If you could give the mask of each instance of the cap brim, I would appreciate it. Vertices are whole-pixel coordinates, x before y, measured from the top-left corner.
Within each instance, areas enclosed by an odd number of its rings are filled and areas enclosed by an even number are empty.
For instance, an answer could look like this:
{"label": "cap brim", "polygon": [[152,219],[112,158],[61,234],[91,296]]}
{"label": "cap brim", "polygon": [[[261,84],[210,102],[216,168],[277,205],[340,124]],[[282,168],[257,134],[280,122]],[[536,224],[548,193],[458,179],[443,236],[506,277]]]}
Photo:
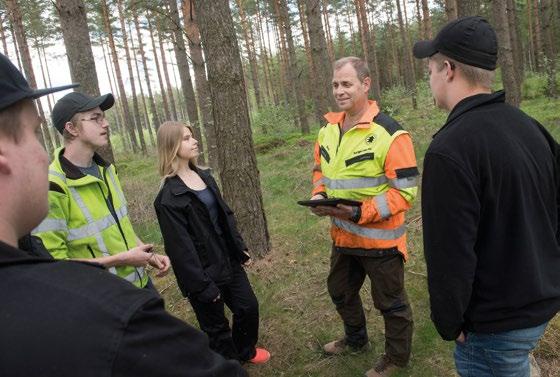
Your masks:
{"label": "cap brim", "polygon": [[425,40],[423,41],[419,41],[414,44],[413,49],[413,54],[416,58],[421,59],[430,57],[439,51],[434,47],[434,45],[433,41],[429,40]]}
{"label": "cap brim", "polygon": [[73,83],[75,84],[71,84],[62,86],[55,87],[36,90],[34,90],[31,94],[30,98],[36,99],[45,95],[53,93],[70,89],[78,87],[81,84],[77,83]]}
{"label": "cap brim", "polygon": [[108,93],[108,94],[97,97],[93,99],[79,109],[79,112],[84,111],[90,110],[95,108],[98,107],[103,111],[110,109],[114,104],[114,96],[110,93]]}

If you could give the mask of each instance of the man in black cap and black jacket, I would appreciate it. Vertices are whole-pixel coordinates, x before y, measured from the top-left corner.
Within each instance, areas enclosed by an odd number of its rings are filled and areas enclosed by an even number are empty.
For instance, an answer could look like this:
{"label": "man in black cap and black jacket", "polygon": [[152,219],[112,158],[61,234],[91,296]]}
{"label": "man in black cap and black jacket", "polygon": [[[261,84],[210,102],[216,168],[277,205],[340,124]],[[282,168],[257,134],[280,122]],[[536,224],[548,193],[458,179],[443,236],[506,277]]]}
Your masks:
{"label": "man in black cap and black jacket", "polygon": [[209,349],[207,336],[166,313],[161,298],[151,291],[139,289],[95,265],[35,257],[17,248],[18,240],[41,222],[48,210],[48,156],[38,139],[41,122],[33,101],[40,96],[74,87],[76,85],[40,90],[32,90],[22,75],[4,55],[0,54],[0,198],[0,296],[2,300],[0,307],[0,376],[21,377],[39,376],[44,377],[104,376],[213,377],[247,376],[245,372],[237,362],[224,360],[221,356]]}
{"label": "man in black cap and black jacket", "polygon": [[528,353],[533,349],[544,332],[548,321],[560,310],[560,249],[556,235],[558,228],[557,193],[557,168],[558,144],[540,124],[520,110],[505,103],[504,91],[492,93],[491,88],[497,61],[497,39],[493,28],[482,17],[468,17],[455,20],[445,26],[433,40],[416,42],[413,52],[416,58],[429,58],[429,82],[436,104],[450,113],[446,123],[436,134],[425,156],[422,189],[422,207],[425,257],[427,263],[432,319],[443,340],[456,340],[455,363],[460,376],[529,376]]}

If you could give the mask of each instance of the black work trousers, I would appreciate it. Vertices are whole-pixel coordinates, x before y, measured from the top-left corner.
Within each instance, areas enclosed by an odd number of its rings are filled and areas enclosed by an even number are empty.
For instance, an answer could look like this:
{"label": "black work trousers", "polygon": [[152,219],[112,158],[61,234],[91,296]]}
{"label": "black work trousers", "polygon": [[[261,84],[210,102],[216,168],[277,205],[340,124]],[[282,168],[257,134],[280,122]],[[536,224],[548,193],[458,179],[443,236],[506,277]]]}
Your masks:
{"label": "black work trousers", "polygon": [[371,282],[371,293],[375,308],[379,310],[383,316],[385,324],[385,352],[395,365],[404,366],[408,363],[410,357],[413,326],[412,312],[408,300],[404,286],[404,270],[403,259],[401,254],[378,257],[357,256],[340,253],[333,248],[331,256],[331,267],[327,281],[329,294],[336,308],[344,323],[346,343],[357,348],[368,342],[365,316],[359,292],[367,274]]}
{"label": "black work trousers", "polygon": [[[230,282],[219,286],[221,298],[216,302],[206,303],[193,298],[189,299],[197,317],[201,329],[209,336],[210,348],[219,353],[227,359],[235,359],[243,362],[251,359],[256,355],[255,346],[258,339],[259,315],[258,301],[253,291],[244,269],[236,262],[232,262],[232,278]],[[224,304],[230,309],[233,315],[231,329],[224,311]]]}

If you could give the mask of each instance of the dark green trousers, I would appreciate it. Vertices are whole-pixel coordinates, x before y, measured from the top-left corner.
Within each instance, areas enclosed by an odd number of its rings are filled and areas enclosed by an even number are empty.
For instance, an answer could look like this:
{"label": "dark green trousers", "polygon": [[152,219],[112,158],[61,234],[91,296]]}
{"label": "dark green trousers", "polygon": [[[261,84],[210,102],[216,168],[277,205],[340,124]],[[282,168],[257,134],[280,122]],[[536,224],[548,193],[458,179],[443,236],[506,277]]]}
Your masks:
{"label": "dark green trousers", "polygon": [[365,317],[359,292],[367,275],[371,282],[371,292],[374,305],[383,315],[385,324],[385,352],[395,365],[404,366],[408,363],[410,357],[413,326],[412,312],[408,300],[404,286],[404,270],[403,259],[400,254],[377,257],[368,257],[343,254],[333,248],[331,256],[331,267],[327,281],[329,293],[334,304],[344,323],[347,344],[356,347],[364,345],[368,340]]}

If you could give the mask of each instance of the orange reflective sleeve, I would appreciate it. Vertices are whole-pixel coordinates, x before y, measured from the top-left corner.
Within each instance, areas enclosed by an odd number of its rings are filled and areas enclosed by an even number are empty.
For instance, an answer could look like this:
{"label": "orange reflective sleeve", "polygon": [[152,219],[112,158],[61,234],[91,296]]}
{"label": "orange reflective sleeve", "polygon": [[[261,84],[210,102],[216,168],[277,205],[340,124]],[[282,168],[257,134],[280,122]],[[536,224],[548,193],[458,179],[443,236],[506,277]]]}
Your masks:
{"label": "orange reflective sleeve", "polygon": [[318,141],[315,143],[314,154],[314,163],[312,173],[312,179],[313,185],[312,196],[318,194],[323,194],[327,192],[324,185],[322,182],[323,175],[321,169],[321,159],[319,142]]}
{"label": "orange reflective sleeve", "polygon": [[418,172],[416,159],[411,138],[409,134],[403,134],[395,138],[390,147],[385,162],[385,174],[389,181],[389,190],[382,194],[365,200],[362,206],[362,215],[359,223],[363,224],[385,220],[391,216],[410,209],[417,192],[417,184]]}

